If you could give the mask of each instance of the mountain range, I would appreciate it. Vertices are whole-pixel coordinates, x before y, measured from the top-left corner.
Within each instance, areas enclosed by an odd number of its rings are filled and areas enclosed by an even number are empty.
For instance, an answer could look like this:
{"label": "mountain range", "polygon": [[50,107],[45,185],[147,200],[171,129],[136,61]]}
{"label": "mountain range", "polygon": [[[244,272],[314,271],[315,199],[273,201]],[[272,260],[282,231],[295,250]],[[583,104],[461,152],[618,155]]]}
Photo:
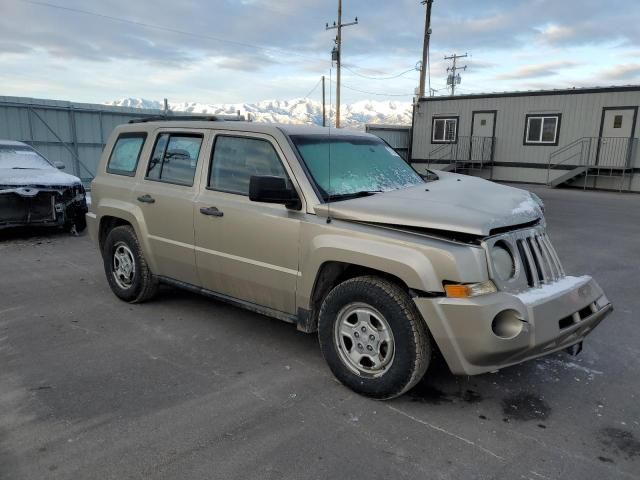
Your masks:
{"label": "mountain range", "polygon": [[[289,100],[267,100],[254,103],[219,104],[208,104],[193,102],[168,102],[169,111],[175,112],[235,115],[238,111],[242,115],[255,121],[262,122],[290,124],[322,124],[322,106],[321,102],[306,98],[300,98]],[[355,129],[364,130],[365,124],[400,124],[409,125],[411,121],[411,102],[377,101],[365,100],[342,106],[341,117],[342,126]],[[148,109],[164,109],[163,102],[141,98],[128,97],[105,103],[108,105]],[[327,104],[327,117],[331,114]]]}

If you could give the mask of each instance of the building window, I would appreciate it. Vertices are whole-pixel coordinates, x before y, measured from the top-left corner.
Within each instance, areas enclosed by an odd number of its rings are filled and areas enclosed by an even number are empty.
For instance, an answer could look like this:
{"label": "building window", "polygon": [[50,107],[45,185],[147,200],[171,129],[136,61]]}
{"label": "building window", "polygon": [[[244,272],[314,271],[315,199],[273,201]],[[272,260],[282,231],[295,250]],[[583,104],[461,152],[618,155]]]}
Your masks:
{"label": "building window", "polygon": [[613,128],[616,129],[622,128],[623,120],[623,115],[615,115],[614,118],[613,124]]}
{"label": "building window", "polygon": [[432,143],[457,143],[458,125],[458,117],[441,117],[435,118],[434,116],[432,126]]}
{"label": "building window", "polygon": [[561,114],[554,114],[552,115],[527,115],[525,127],[525,139],[524,143],[527,145],[557,145],[558,142]]}

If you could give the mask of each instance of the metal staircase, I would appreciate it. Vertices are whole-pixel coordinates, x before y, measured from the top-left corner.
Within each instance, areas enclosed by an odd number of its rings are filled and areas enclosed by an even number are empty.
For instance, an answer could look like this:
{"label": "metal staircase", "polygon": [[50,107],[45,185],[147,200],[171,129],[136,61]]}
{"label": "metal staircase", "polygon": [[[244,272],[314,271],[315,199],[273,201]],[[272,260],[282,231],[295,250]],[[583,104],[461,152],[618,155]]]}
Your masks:
{"label": "metal staircase", "polygon": [[439,145],[429,152],[429,157],[428,168],[432,167],[444,171],[450,171],[460,173],[470,173],[474,170],[482,170],[488,168],[492,169],[496,141],[496,137],[464,136],[459,136],[456,143],[444,143]]}
{"label": "metal staircase", "polygon": [[[623,190],[625,181],[628,177],[628,189],[630,189],[633,170],[633,158],[635,158],[638,140],[637,138],[614,137],[581,137],[565,146],[554,151],[549,156],[547,172],[547,185],[553,188],[563,184],[572,183],[580,179],[583,179],[583,189],[587,188],[589,177],[593,178],[595,183],[599,177],[619,178],[619,191]],[[567,172],[552,178],[552,173],[561,169]]]}

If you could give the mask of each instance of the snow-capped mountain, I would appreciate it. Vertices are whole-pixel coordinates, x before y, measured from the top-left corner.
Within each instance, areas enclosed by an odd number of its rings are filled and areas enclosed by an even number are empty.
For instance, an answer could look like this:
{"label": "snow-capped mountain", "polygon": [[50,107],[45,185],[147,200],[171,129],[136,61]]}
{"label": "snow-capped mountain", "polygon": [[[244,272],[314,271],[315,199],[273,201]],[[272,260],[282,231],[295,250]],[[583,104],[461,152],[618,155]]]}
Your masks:
{"label": "snow-capped mountain", "polygon": [[[246,117],[250,116],[252,120],[262,122],[290,124],[315,124],[320,125],[322,121],[322,106],[320,102],[306,98],[289,100],[268,100],[255,103],[223,104],[204,104],[193,102],[178,103],[169,101],[169,109],[174,112],[200,113],[213,115],[220,114],[235,115],[238,111]],[[361,101],[348,105],[342,105],[341,122],[343,127],[363,129],[366,123],[379,124],[411,124],[411,102],[375,101]],[[110,105],[137,108],[162,110],[164,106],[162,102],[139,98],[123,98],[123,99],[105,103]],[[327,116],[335,114],[327,107]]]}

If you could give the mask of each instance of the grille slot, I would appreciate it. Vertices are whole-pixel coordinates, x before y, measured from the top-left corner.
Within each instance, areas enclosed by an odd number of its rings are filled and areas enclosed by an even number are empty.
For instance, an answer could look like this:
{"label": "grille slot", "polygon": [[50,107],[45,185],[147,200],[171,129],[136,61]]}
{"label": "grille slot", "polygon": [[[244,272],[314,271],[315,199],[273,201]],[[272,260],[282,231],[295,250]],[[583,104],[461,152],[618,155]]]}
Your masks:
{"label": "grille slot", "polygon": [[539,286],[540,284],[549,283],[566,276],[554,249],[545,233],[532,232],[531,234],[517,240],[516,243],[522,266],[527,278],[527,284],[531,287]]}

